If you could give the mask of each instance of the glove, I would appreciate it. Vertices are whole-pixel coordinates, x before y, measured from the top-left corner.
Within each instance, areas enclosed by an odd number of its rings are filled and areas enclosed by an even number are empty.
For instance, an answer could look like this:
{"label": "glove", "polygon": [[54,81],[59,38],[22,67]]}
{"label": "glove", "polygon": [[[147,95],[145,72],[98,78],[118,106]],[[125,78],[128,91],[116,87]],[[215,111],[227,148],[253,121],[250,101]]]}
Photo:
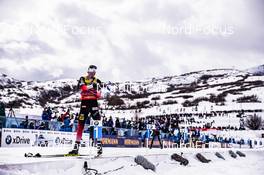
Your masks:
{"label": "glove", "polygon": [[99,90],[96,94],[97,99],[98,98],[102,98],[100,97],[102,96],[100,91]]}
{"label": "glove", "polygon": [[88,90],[93,89],[93,84],[89,85],[87,87]]}
{"label": "glove", "polygon": [[82,91],[87,91],[88,89],[86,85],[82,85],[81,88]]}
{"label": "glove", "polygon": [[87,85],[89,86],[83,85],[82,84],[81,89],[82,91],[86,91],[92,89],[93,87],[93,85]]}

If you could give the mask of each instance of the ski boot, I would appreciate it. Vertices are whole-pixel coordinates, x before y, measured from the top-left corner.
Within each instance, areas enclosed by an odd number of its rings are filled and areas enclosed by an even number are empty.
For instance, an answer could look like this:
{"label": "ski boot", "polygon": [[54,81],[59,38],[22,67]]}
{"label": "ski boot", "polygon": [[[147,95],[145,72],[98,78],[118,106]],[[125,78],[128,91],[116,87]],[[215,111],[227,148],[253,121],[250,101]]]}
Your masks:
{"label": "ski boot", "polygon": [[80,142],[75,141],[77,142],[74,144],[74,146],[73,150],[68,153],[68,155],[70,155],[74,156],[79,155],[79,152]]}
{"label": "ski boot", "polygon": [[103,152],[102,148],[102,144],[101,141],[97,141],[97,156],[95,157],[97,157],[101,156]]}

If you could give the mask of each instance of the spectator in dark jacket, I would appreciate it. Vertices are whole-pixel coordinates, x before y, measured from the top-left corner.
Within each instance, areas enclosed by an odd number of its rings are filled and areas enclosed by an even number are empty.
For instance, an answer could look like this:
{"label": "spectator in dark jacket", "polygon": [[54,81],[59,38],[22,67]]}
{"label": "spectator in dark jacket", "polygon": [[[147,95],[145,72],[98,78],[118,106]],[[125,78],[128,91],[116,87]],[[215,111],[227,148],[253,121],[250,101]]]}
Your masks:
{"label": "spectator in dark jacket", "polygon": [[114,123],[112,117],[111,115],[107,122],[107,126],[109,127],[113,127]]}
{"label": "spectator in dark jacket", "polygon": [[47,112],[48,120],[51,120],[52,116],[52,111],[50,107],[48,107]]}
{"label": "spectator in dark jacket", "polygon": [[121,128],[126,128],[127,126],[126,120],[124,118],[121,125]]}
{"label": "spectator in dark jacket", "polygon": [[107,121],[108,121],[106,117],[103,117],[102,124],[103,126],[107,126]]}
{"label": "spectator in dark jacket", "polygon": [[46,109],[45,107],[42,113],[42,120],[48,120],[49,116],[48,115],[47,107]]}
{"label": "spectator in dark jacket", "polygon": [[28,120],[28,116],[26,116],[25,119],[26,120],[21,123],[24,129],[27,129],[28,127],[29,121]]}
{"label": "spectator in dark jacket", "polygon": [[30,122],[28,128],[29,129],[35,129],[34,123],[32,122]]}
{"label": "spectator in dark jacket", "polygon": [[121,127],[120,123],[119,118],[116,118],[115,124],[115,128],[121,128]]}

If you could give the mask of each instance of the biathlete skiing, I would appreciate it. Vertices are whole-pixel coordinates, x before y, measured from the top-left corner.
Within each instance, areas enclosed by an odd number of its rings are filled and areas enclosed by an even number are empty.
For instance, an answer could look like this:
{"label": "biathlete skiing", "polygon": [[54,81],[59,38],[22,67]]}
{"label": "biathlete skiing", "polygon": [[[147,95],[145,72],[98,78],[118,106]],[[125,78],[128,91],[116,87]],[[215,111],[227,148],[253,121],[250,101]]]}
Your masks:
{"label": "biathlete skiing", "polygon": [[[78,85],[81,90],[81,103],[80,112],[78,118],[77,134],[76,139],[73,150],[68,153],[71,155],[78,155],[79,153],[80,141],[81,143],[84,127],[87,119],[89,119],[90,121],[90,138],[95,139],[97,148],[97,156],[100,156],[102,153],[102,145],[101,141],[102,137],[102,127],[101,116],[99,111],[98,100],[101,96],[101,92],[100,91],[102,87],[102,82],[98,79],[95,76],[97,68],[95,65],[90,65],[87,72],[87,75],[80,78],[79,81]],[[91,119],[92,117],[92,122]]]}

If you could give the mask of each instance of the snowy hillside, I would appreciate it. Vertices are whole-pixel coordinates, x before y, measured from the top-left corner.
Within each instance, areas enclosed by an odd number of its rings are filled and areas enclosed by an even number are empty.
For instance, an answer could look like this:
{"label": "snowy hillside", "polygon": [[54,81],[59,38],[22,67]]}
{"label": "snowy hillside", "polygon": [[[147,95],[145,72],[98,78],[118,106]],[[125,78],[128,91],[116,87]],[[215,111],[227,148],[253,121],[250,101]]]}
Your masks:
{"label": "snowy hillside", "polygon": [[[160,78],[154,78],[146,80],[134,82],[108,83],[109,90],[104,89],[104,97],[101,101],[101,107],[104,109],[128,109],[132,110],[141,108],[146,111],[152,111],[157,108],[162,109],[177,110],[183,107],[188,108],[193,108],[197,106],[200,109],[205,107],[207,108],[202,110],[210,110],[218,108],[228,107],[228,109],[236,109],[242,107],[246,109],[263,109],[264,95],[264,75],[255,72],[263,71],[263,65],[253,69],[249,69],[245,71],[241,71],[232,69],[217,69],[200,71],[188,73],[182,75]],[[79,102],[79,92],[76,87],[77,85],[77,79],[68,79],[53,81],[38,82],[32,81],[20,81],[3,74],[0,77],[0,101],[4,102],[7,107],[13,106],[15,108],[41,108],[45,106],[58,107],[67,107],[78,108]]]}
{"label": "snowy hillside", "polygon": [[14,108],[21,107],[28,108],[44,106],[48,103],[54,104],[59,104],[61,100],[66,98],[75,93],[76,86],[77,84],[77,80],[73,80],[69,79],[53,81],[40,82],[30,81],[29,82],[16,80],[11,78],[4,74],[0,78],[0,87],[1,91],[0,95],[1,101],[5,103],[7,107],[13,106]]}

